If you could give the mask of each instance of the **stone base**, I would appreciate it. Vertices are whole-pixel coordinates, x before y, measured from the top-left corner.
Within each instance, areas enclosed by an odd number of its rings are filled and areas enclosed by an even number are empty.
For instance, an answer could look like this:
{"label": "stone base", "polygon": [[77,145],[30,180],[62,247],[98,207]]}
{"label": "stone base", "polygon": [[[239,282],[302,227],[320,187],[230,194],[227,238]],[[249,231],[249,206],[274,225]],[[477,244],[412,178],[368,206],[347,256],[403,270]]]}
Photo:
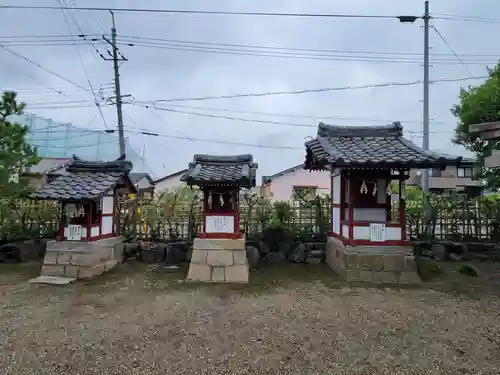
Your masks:
{"label": "stone base", "polygon": [[41,272],[41,276],[47,276],[64,277],[76,279],[89,279],[99,275],[115,267],[121,259],[123,246],[121,237],[116,237],[92,242],[60,241],[52,241],[48,242],[43,264]]}
{"label": "stone base", "polygon": [[350,281],[357,281],[383,283],[420,283],[421,280],[417,272],[417,268],[411,247],[397,246],[346,246],[338,239],[333,237],[329,237],[327,242],[326,251],[326,257],[327,263],[343,280]]}
{"label": "stone base", "polygon": [[76,280],[75,278],[60,277],[52,276],[39,276],[39,277],[29,280],[30,285],[31,284],[41,284],[62,285],[67,285],[72,282]]}
{"label": "stone base", "polygon": [[188,281],[215,282],[238,283],[249,283],[249,268],[246,253],[244,239],[207,239],[195,238],[193,245],[193,250],[187,278]]}

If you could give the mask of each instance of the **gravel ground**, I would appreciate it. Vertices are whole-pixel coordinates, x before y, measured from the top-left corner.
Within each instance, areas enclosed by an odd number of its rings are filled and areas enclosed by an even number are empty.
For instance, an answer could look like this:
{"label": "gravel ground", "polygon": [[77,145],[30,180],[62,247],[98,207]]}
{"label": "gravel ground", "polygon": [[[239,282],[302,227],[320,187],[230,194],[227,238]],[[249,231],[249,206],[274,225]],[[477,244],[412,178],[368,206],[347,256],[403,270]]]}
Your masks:
{"label": "gravel ground", "polygon": [[[419,289],[352,287],[338,282],[329,283],[315,272],[321,266],[308,266],[306,273],[310,278],[290,283],[256,282],[252,288],[187,285],[176,281],[182,276],[162,271],[121,266],[121,270],[99,280],[60,287],[28,285],[26,281],[30,275],[4,275],[0,277],[0,374],[80,374],[84,375],[99,374],[438,374],[500,374],[500,296],[492,294],[477,294],[474,299],[467,295],[430,290],[427,286]],[[291,269],[287,273],[293,273],[296,281],[296,271]]]}

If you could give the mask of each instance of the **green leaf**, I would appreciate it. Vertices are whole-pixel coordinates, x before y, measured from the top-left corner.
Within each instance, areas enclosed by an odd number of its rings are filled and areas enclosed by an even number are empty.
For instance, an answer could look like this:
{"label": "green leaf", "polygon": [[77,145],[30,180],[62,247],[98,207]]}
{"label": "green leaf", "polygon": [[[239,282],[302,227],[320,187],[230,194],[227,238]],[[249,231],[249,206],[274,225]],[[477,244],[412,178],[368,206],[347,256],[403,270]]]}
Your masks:
{"label": "green leaf", "polygon": [[489,169],[484,167],[484,158],[491,154],[492,150],[500,150],[500,142],[489,142],[481,139],[477,133],[472,134],[468,131],[470,125],[487,122],[500,121],[500,64],[492,69],[488,69],[489,79],[482,85],[475,87],[461,88],[459,95],[459,104],[454,105],[451,109],[452,114],[457,118],[457,125],[453,142],[462,146],[476,155],[479,164],[476,172],[475,179],[483,179],[487,181],[487,187],[493,190],[500,188],[500,169]]}

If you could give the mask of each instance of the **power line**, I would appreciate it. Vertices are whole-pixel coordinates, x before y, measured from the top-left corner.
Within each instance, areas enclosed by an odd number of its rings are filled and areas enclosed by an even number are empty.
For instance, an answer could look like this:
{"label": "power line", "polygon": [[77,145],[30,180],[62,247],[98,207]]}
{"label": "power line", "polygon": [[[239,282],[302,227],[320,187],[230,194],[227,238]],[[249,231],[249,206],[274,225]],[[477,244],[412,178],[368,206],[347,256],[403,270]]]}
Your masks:
{"label": "power line", "polygon": [[[215,115],[197,112],[185,111],[172,109],[160,108],[155,108],[158,110],[166,111],[168,112],[184,114],[211,118],[229,120],[244,122],[259,123],[264,124],[281,125],[293,127],[313,128],[317,128],[317,124],[306,124],[285,122],[268,120],[264,120],[252,118],[245,118],[219,115]],[[408,133],[421,133],[419,132],[405,131]],[[437,134],[438,132],[434,132]]]}
{"label": "power line", "polygon": [[280,149],[297,150],[303,150],[303,147],[281,146],[270,145],[240,142],[227,141],[212,139],[196,138],[192,138],[188,139],[187,137],[171,135],[150,131],[145,130],[141,131],[125,129],[127,132],[139,135],[151,136],[168,138],[172,139],[187,140],[203,143],[209,143],[227,145],[239,146],[261,148]]}
{"label": "power line", "polygon": [[[32,86],[34,87],[21,87],[13,88],[13,90],[18,91],[42,91],[53,90],[51,89],[52,88]],[[56,86],[55,87],[55,88],[67,91],[79,91],[82,89],[74,88],[67,88]],[[113,86],[113,83],[105,83],[103,84],[95,85],[94,88],[105,88],[109,86]]]}
{"label": "power line", "polygon": [[0,48],[4,49],[5,50],[11,54],[24,60],[28,62],[33,65],[34,65],[48,73],[57,77],[64,80],[74,86],[88,92],[90,90],[76,83],[69,79],[62,76],[56,72],[50,70],[44,67],[38,63],[19,53],[8,48],[1,44],[0,43]]}
{"label": "power line", "polygon": [[445,43],[448,48],[466,70],[471,78],[474,79],[474,76],[470,70],[464,62],[454,50],[451,46],[439,31],[434,24],[431,23],[430,25],[443,42]]}
{"label": "power line", "polygon": [[185,137],[166,134],[153,131],[149,131],[145,129],[141,130],[125,129],[126,132],[138,135],[160,137],[172,139],[185,140],[196,141],[194,142],[217,144],[235,146],[248,147],[264,149],[296,150],[303,150],[303,147],[285,146],[262,144],[253,143],[230,141],[220,140],[216,139],[196,138],[191,138],[189,139]]}
{"label": "power line", "polygon": [[[255,115],[291,118],[300,118],[318,120],[318,119],[327,120],[335,120],[358,121],[365,121],[375,123],[390,123],[394,120],[388,119],[376,119],[364,117],[348,117],[342,116],[320,115],[305,115],[293,113],[286,113],[264,112],[259,111],[237,110],[223,108],[205,107],[176,104],[168,104],[168,107],[193,109],[198,110],[219,112],[234,113]],[[416,123],[420,124],[422,120],[398,120],[404,123]],[[433,121],[434,124],[448,124],[448,123],[441,121]]]}
{"label": "power line", "polygon": [[[83,38],[86,42],[90,42],[89,46],[94,54],[95,52],[97,57],[101,55],[100,51],[96,48],[92,40],[95,40],[97,43],[102,42],[97,38],[93,38],[90,40],[86,39],[85,35],[82,30],[76,19],[72,14],[68,12],[70,17],[73,21],[79,32],[79,36],[83,37]],[[64,5],[67,10],[72,9],[64,0],[58,0],[63,7]],[[89,28],[90,30],[90,25],[85,18],[83,18]],[[71,39],[74,40],[74,36],[72,34]],[[71,34],[71,30],[70,28],[70,32]],[[64,10],[63,13],[64,15]]]}
{"label": "power line", "polygon": [[[307,89],[287,91],[266,92],[258,93],[246,93],[230,95],[212,96],[185,98],[164,99],[160,99],[148,101],[137,101],[137,103],[141,103],[152,104],[156,109],[160,109],[156,105],[163,102],[174,102],[195,101],[199,101],[221,99],[229,99],[247,97],[259,97],[277,95],[292,95],[308,93],[314,93],[351,90],[374,88],[401,86],[409,86],[422,84],[423,80],[414,80],[416,81],[400,82],[392,82],[376,84],[368,84],[355,86],[331,87],[312,89]],[[462,78],[449,78],[437,79],[429,82],[432,83],[459,82],[471,80],[473,78],[467,77]],[[476,77],[473,79],[485,79],[490,78],[487,76],[482,76]]]}
{"label": "power line", "polygon": [[[48,145],[32,144],[38,148],[50,148],[65,149],[70,148],[72,149],[77,148],[94,147],[97,145],[94,143],[90,144],[80,145],[71,144],[70,146],[64,146]],[[113,144],[116,142],[111,141],[110,142],[106,142],[100,143],[100,145],[107,144]]]}
{"label": "power line", "polygon": [[[118,35],[118,39],[122,41],[132,42],[137,41],[145,41],[145,43],[163,42],[158,45],[176,45],[181,44],[192,45],[192,47],[205,46],[226,47],[249,48],[267,50],[290,51],[315,52],[330,54],[358,54],[372,55],[403,56],[417,57],[419,58],[424,55],[420,52],[396,52],[366,50],[338,49],[305,48],[247,44],[237,44],[216,42],[194,41],[135,36]],[[50,45],[50,43],[72,43],[71,35],[45,35],[43,36],[29,35],[23,36],[1,36],[0,40],[2,44],[11,43],[31,43],[34,45]],[[80,43],[85,45],[85,41],[92,43],[104,43],[99,35],[81,33],[83,34],[77,35],[82,38],[88,38]],[[497,58],[499,54],[469,53],[466,54],[462,53],[461,56],[474,57],[490,57]],[[433,56],[441,56],[446,57],[455,56],[451,53],[432,53]],[[62,40],[56,38],[71,38]],[[44,38],[54,38],[45,40]],[[20,40],[11,40],[13,39],[22,39]]]}
{"label": "power line", "polygon": [[[71,97],[63,93],[62,91],[50,86],[46,85],[43,85],[49,90],[51,90],[67,98],[71,99]],[[19,69],[15,66],[5,62],[1,61],[0,60],[0,64],[3,64],[9,67],[19,71]],[[35,81],[38,81],[38,79],[31,75],[23,71],[23,74],[32,79]],[[15,91],[13,90],[12,90],[10,91]]]}
{"label": "power line", "polygon": [[[22,39],[28,38],[26,39],[33,38],[41,39],[48,38],[70,38],[73,36],[70,34],[66,34],[46,35],[40,35],[32,34],[30,35],[23,35],[5,36],[1,36],[0,39],[13,39],[17,38]],[[88,36],[94,36],[98,37],[101,35],[95,34],[88,34]]]}
{"label": "power line", "polygon": [[500,19],[488,18],[483,17],[467,16],[456,15],[450,14],[434,13],[433,19],[447,20],[456,21],[475,22],[480,23],[500,23]]}
{"label": "power line", "polygon": [[[44,102],[39,102],[31,103],[31,104],[36,105],[52,105],[71,104],[75,104],[86,103],[90,104],[88,100],[75,100],[73,101],[62,101]],[[28,101],[27,105],[30,105],[30,101],[29,103]]]}
{"label": "power line", "polygon": [[[223,53],[247,56],[247,55],[268,57],[301,58],[308,58],[322,60],[342,61],[354,59],[355,62],[361,59],[371,61],[376,59],[378,61],[420,63],[421,53],[395,52],[360,51],[346,50],[337,50],[298,48],[280,47],[249,45],[188,41],[172,40],[169,42],[156,42],[146,41],[137,43],[143,38],[125,37],[121,37],[122,44],[133,46],[180,50],[186,51],[214,53]],[[445,58],[454,55],[450,54],[433,54],[435,63],[451,61],[455,60]],[[483,56],[471,55],[476,58],[495,57],[498,55]],[[155,38],[147,38],[151,39],[162,40]]]}
{"label": "power line", "polygon": [[[124,45],[160,49],[191,52],[206,53],[240,56],[266,57],[305,60],[334,61],[365,62],[374,63],[392,63],[421,64],[421,60],[413,58],[378,56],[361,56],[329,55],[307,54],[280,52],[274,52],[258,51],[235,49],[227,49],[216,47],[204,47],[158,44],[134,43],[118,43]],[[433,64],[447,65],[456,65],[457,63],[453,60],[441,58],[434,58],[432,61]],[[493,63],[496,61],[490,60],[485,61],[470,61],[469,64],[477,64],[483,65],[489,63]]]}
{"label": "power line", "polygon": [[[396,19],[407,18],[409,17],[417,19],[422,17],[412,16],[380,15],[358,14],[346,14],[324,13],[291,13],[269,12],[245,12],[223,11],[193,10],[169,9],[141,8],[115,8],[93,7],[73,7],[74,10],[96,11],[129,12],[152,13],[181,14],[214,15],[247,16],[285,17],[319,18],[338,18],[367,19]],[[27,9],[50,10],[60,10],[62,7],[52,6],[30,6],[8,5],[2,5],[0,9]]]}
{"label": "power line", "polygon": [[[353,62],[404,64],[421,64],[421,60],[419,60],[417,55],[412,57],[412,53],[402,53],[374,52],[372,53],[361,51],[344,52],[348,55],[332,54],[294,53],[277,51],[244,50],[202,46],[159,43],[138,43],[118,42],[119,45],[178,51],[219,54],[234,56],[245,56],[307,60]],[[4,41],[3,46],[32,47],[48,47],[59,46],[63,47],[89,45],[85,42],[57,41],[49,42],[41,41],[37,42],[31,41]],[[493,64],[497,61],[493,59],[498,55],[488,54],[470,54],[470,58],[467,62],[468,64],[477,65]],[[432,54],[433,58],[431,63],[435,65],[455,65],[460,63],[446,57],[453,54]],[[83,39],[86,41],[95,44],[103,44],[100,42],[92,42],[93,40]],[[99,51],[94,46],[96,54]],[[360,55],[364,53],[367,55]]]}
{"label": "power line", "polygon": [[151,114],[158,119],[164,123],[168,126],[172,127],[172,128],[187,139],[193,142],[195,142],[192,138],[172,125],[158,115],[152,110],[150,109]]}
{"label": "power line", "polygon": [[29,109],[50,109],[54,110],[56,109],[58,110],[63,109],[82,108],[91,108],[95,107],[95,104],[86,104],[88,105],[83,104],[82,105],[78,105],[60,106],[62,105],[54,106],[38,106],[40,105],[34,106],[29,106]]}
{"label": "power line", "polygon": [[[298,51],[307,52],[311,52],[330,53],[334,54],[338,53],[359,54],[370,54],[368,55],[378,54],[383,55],[412,56],[423,57],[423,52],[392,52],[382,51],[382,52],[370,50],[360,51],[349,49],[342,49],[338,50],[326,49],[301,48],[295,47],[273,46],[265,45],[243,44],[226,43],[183,40],[158,38],[137,36],[118,35],[120,40],[133,42],[138,40],[141,41],[143,40],[150,43],[157,42],[161,42],[178,44],[199,45],[222,47],[229,47],[248,48],[268,50]],[[462,56],[487,57],[497,57],[499,54],[462,54]],[[452,54],[446,53],[434,53],[433,56],[452,56]]]}
{"label": "power line", "polygon": [[[108,128],[105,118],[99,104],[94,90],[91,82],[81,54],[76,44],[73,44],[75,48],[85,75],[91,92],[94,99],[95,106],[96,106],[99,113],[102,121],[105,127]],[[63,7],[61,10],[66,24],[71,35],[71,28],[67,17]],[[74,19],[73,19],[78,29],[82,32],[80,28]],[[62,6],[63,4],[63,0],[57,0]],[[75,42],[74,36],[72,35],[73,42]]]}

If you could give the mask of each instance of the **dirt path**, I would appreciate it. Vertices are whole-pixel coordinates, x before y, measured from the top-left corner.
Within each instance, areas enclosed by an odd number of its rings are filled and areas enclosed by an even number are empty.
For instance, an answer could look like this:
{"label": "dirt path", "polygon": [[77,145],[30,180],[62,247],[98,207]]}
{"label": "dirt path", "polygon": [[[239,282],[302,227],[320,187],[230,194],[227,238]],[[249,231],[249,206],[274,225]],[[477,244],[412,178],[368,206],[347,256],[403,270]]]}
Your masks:
{"label": "dirt path", "polygon": [[474,299],[467,296],[422,289],[348,287],[339,283],[326,283],[314,265],[307,269],[310,276],[314,270],[314,277],[295,283],[276,283],[271,287],[253,289],[187,285],[178,282],[182,275],[125,266],[120,271],[101,280],[61,287],[27,285],[26,277],[15,275],[0,277],[0,374],[86,374],[364,374],[500,374],[500,300],[498,296],[483,294]]}

